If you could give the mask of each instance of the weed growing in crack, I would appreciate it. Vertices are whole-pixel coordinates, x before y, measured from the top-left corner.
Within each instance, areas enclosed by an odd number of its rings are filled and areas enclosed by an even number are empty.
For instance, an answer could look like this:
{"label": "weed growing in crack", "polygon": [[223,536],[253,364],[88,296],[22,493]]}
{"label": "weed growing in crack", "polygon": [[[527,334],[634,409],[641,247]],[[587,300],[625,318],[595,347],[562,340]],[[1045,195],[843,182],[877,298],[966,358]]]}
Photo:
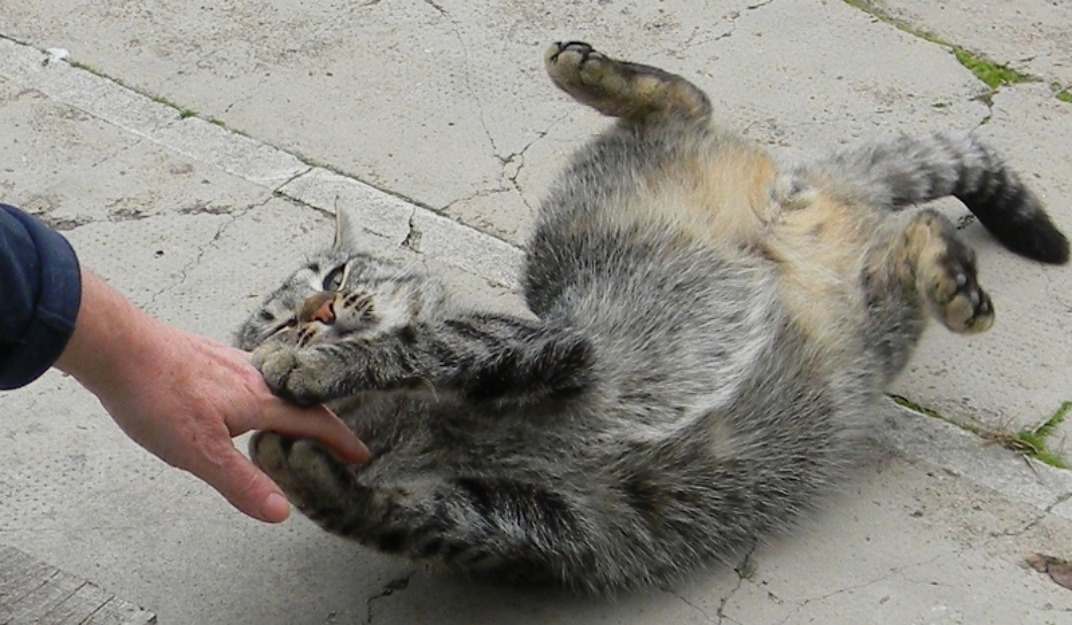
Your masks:
{"label": "weed growing in crack", "polygon": [[878,20],[891,25],[908,34],[932,43],[951,49],[958,62],[970,71],[993,91],[1004,85],[1038,81],[1038,78],[1010,68],[1006,65],[995,63],[978,54],[947,41],[931,32],[913,26],[889,14],[869,0],[844,0],[845,3],[870,15]]}
{"label": "weed growing in crack", "polygon": [[991,89],[996,89],[1001,86],[1035,81],[1035,78],[1010,68],[1008,66],[992,62],[979,55],[960,47],[954,47],[953,52],[958,61]]}
{"label": "weed growing in crack", "polygon": [[1037,427],[1025,429],[1011,434],[999,432],[987,435],[983,437],[1015,452],[1035,459],[1045,464],[1066,470],[1069,466],[1060,455],[1049,447],[1047,440],[1064,421],[1069,411],[1072,407],[1072,401],[1065,401],[1054,413]]}
{"label": "weed growing in crack", "polygon": [[1064,401],[1058,409],[1038,426],[1010,433],[1005,427],[1000,427],[996,430],[986,430],[975,425],[956,421],[943,416],[935,410],[922,406],[902,396],[890,394],[887,396],[897,404],[914,412],[949,423],[980,437],[990,444],[997,444],[1026,458],[1031,458],[1056,468],[1065,469],[1070,468],[1069,464],[1048,444],[1048,440],[1065,420],[1072,408],[1072,401]]}

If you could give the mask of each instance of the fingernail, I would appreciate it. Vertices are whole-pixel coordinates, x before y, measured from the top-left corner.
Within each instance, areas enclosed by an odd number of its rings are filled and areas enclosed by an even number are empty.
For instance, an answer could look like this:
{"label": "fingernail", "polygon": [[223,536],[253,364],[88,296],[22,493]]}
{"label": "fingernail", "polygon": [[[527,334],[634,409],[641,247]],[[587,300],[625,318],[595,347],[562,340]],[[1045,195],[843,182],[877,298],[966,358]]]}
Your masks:
{"label": "fingernail", "polygon": [[356,447],[357,452],[356,457],[360,459],[357,460],[358,463],[362,463],[366,461],[371,457],[371,453],[367,447],[363,442],[359,440]]}
{"label": "fingernail", "polygon": [[265,498],[263,506],[263,511],[264,519],[270,522],[277,523],[285,521],[289,517],[290,511],[290,504],[283,496],[277,493],[272,493]]}

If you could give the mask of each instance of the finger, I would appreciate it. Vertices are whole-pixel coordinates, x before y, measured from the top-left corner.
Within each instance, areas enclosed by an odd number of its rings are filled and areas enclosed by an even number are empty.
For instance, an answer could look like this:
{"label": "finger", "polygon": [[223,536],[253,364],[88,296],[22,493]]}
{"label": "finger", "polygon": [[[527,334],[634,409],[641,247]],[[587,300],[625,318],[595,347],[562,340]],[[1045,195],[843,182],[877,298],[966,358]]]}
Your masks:
{"label": "finger", "polygon": [[308,408],[299,408],[279,399],[273,399],[263,413],[263,420],[258,426],[262,429],[268,429],[290,436],[315,439],[327,447],[342,461],[357,464],[367,461],[371,453],[343,421],[325,406],[316,406]]}
{"label": "finger", "polygon": [[215,457],[208,458],[202,465],[189,468],[192,473],[213,487],[237,509],[250,517],[269,523],[278,523],[286,520],[290,512],[290,506],[282,492],[276,484],[230,444],[221,445]]}

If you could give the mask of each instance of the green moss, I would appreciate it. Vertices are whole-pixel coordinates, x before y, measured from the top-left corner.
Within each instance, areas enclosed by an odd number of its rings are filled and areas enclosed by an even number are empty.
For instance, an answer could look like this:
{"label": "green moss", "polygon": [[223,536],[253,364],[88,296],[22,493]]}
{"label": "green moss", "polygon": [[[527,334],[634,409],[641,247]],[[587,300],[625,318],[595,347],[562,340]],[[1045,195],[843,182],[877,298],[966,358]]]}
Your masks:
{"label": "green moss", "polygon": [[177,110],[181,109],[181,107],[175,103],[162,96],[154,95],[151,97],[152,101]]}
{"label": "green moss", "polygon": [[210,118],[212,119],[208,119],[209,123],[222,127],[226,127],[225,123],[221,120],[217,118]]}
{"label": "green moss", "polygon": [[952,45],[937,35],[928,31],[913,26],[888,14],[879,7],[867,0],[844,0],[845,3],[866,13],[885,23],[889,24],[904,32],[913,36],[938,45],[949,47],[953,47]]}
{"label": "green moss", "polygon": [[957,60],[992,90],[1004,85],[1034,81],[1036,78],[1012,69],[1005,65],[994,63],[979,55],[945,40],[933,33],[913,26],[887,13],[868,0],[843,0],[846,4],[865,12],[879,20],[920,39],[952,49]]}
{"label": "green moss", "polygon": [[1068,103],[1072,103],[1072,93],[1067,89],[1057,92],[1055,97],[1060,101]]}
{"label": "green moss", "polygon": [[72,59],[68,61],[70,66],[81,70],[86,71],[95,75],[104,77],[104,75],[101,71],[91,66],[81,62]]}
{"label": "green moss", "polygon": [[961,64],[968,69],[980,80],[993,90],[1003,85],[1027,82],[1034,80],[1031,76],[1022,73],[1005,66],[987,60],[981,56],[959,47],[953,47],[954,55]]}
{"label": "green moss", "polygon": [[945,420],[941,415],[932,409],[924,407],[902,396],[893,394],[889,394],[888,397],[897,404],[915,412],[938,419]]}
{"label": "green moss", "polygon": [[1072,401],[1064,401],[1059,408],[1039,426],[1012,433],[1005,431],[988,431],[971,424],[961,423],[945,417],[934,410],[920,405],[902,396],[889,394],[889,398],[899,405],[915,412],[944,421],[977,435],[989,442],[1057,468],[1068,469],[1069,465],[1059,454],[1047,446],[1047,440],[1065,420],[1072,407]]}
{"label": "green moss", "polygon": [[109,80],[121,86],[130,88],[120,79],[114,78],[109,76],[102,71],[94,67],[81,62],[71,59],[67,61],[71,67],[79,69]]}
{"label": "green moss", "polygon": [[197,116],[197,111],[188,108],[180,109],[179,115],[181,119],[185,119],[191,117]]}

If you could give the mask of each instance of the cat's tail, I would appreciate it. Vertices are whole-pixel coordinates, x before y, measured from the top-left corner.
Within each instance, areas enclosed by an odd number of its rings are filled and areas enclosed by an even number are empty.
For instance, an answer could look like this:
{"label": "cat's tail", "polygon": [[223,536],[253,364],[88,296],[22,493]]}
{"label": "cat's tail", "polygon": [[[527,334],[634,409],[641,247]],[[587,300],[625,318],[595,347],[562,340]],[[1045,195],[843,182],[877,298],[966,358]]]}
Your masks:
{"label": "cat's tail", "polygon": [[1069,260],[1069,242],[1052,222],[1042,203],[994,151],[970,134],[935,133],[927,136],[903,136],[891,141],[871,143],[837,152],[829,158],[804,170],[808,179],[817,174],[821,181],[839,187],[870,204],[895,210],[946,196],[954,196],[964,203],[986,229],[1007,248],[1020,255],[1046,263],[1063,264]]}

